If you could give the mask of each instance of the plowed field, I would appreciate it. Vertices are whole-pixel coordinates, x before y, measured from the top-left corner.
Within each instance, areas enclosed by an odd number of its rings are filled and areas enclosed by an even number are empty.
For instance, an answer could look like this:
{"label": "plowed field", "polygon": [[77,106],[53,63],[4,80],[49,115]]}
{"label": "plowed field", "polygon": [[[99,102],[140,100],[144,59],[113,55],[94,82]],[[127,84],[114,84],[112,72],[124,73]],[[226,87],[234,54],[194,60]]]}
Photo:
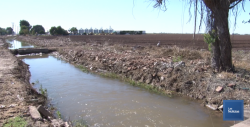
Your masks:
{"label": "plowed field", "polygon": [[[203,36],[202,34],[198,34],[196,35],[194,41],[193,39],[193,35],[191,34],[148,34],[144,35],[97,35],[93,35],[69,36],[65,36],[66,38],[70,38],[72,42],[73,41],[84,41],[88,43],[94,42],[99,43],[105,42],[116,43],[131,45],[155,45],[160,41],[161,46],[162,45],[166,45],[171,46],[176,45],[180,47],[186,47],[201,48],[206,49],[207,45],[204,41]],[[250,35],[231,35],[231,37],[232,45],[233,49],[250,49]],[[44,38],[49,39],[55,38],[57,36],[44,36]]]}

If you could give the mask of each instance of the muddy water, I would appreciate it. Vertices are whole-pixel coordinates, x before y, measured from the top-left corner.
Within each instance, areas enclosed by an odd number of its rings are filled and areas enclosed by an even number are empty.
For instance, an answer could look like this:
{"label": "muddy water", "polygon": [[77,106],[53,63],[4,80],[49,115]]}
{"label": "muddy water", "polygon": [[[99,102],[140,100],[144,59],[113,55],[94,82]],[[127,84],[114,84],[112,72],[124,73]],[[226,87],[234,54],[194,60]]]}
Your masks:
{"label": "muddy water", "polygon": [[41,58],[27,58],[23,59],[24,62],[30,65],[31,78],[30,82],[36,82],[35,88],[39,89],[40,85],[48,90],[48,97],[52,99],[51,103],[63,114],[63,118],[73,120],[86,120],[89,125],[93,126],[118,127],[122,126],[155,127],[201,127],[226,127],[231,125],[231,124],[222,120],[224,118],[220,115],[215,115],[214,112],[200,106],[199,103],[182,98],[171,98],[151,93],[141,88],[134,87],[120,81],[103,78],[95,75],[84,73],[70,64],[57,59],[51,56]]}
{"label": "muddy water", "polygon": [[[169,127],[227,127],[233,124],[222,120],[223,118],[221,114],[212,111],[200,106],[198,102],[193,101],[183,98],[176,97],[172,98],[152,93],[141,88],[134,87],[122,82],[116,80],[103,78],[96,75],[84,73],[70,64],[47,55],[41,56],[27,56],[22,60],[30,66],[31,77],[30,82],[37,83],[33,86],[38,90],[41,86],[47,89],[49,98],[51,99],[51,103],[60,111],[64,119],[69,119],[73,121],[78,120],[82,120],[86,121],[88,125],[92,126],[111,127]],[[17,41],[11,42],[15,44],[14,48],[23,46]],[[31,45],[22,45],[25,46],[32,47]]]}

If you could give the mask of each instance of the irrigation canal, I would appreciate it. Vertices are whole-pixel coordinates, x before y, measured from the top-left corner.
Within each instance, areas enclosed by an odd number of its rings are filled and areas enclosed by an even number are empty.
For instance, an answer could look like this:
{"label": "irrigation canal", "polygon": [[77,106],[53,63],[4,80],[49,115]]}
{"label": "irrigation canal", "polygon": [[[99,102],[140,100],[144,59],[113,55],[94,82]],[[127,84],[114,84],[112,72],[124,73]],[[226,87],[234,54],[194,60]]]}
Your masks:
{"label": "irrigation canal", "polygon": [[[198,102],[182,97],[170,97],[153,93],[150,92],[142,88],[135,87],[115,79],[109,79],[83,72],[79,69],[70,64],[51,56],[43,55],[42,57],[38,56],[34,57],[24,57],[23,61],[30,66],[31,77],[30,81],[35,83],[34,87],[38,90],[41,86],[47,89],[48,97],[51,101],[50,102],[62,115],[63,119],[69,119],[73,121],[78,120],[84,120],[89,126],[114,127],[120,127],[124,126],[129,127],[228,127],[233,123],[224,121],[223,120],[222,114],[210,110],[201,106]],[[14,40],[9,40],[10,43],[15,44],[15,48],[19,46],[16,45],[22,46],[21,42]],[[31,46],[26,44],[25,44],[25,46]]]}

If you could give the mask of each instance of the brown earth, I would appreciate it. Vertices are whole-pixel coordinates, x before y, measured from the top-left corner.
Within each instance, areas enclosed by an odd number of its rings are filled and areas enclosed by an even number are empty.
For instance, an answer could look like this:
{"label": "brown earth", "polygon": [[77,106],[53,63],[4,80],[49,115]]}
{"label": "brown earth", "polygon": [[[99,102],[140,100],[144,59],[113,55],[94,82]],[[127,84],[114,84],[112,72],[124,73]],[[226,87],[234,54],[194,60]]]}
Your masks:
{"label": "brown earth", "polygon": [[[236,71],[232,73],[223,72],[219,73],[214,71],[210,66],[210,52],[205,50],[199,50],[205,48],[206,44],[203,42],[202,35],[197,35],[197,42],[192,42],[192,35],[117,35],[110,35],[108,36],[71,36],[57,37],[53,36],[29,37],[18,37],[17,39],[42,47],[55,48],[59,51],[54,53],[55,56],[75,64],[85,67],[93,73],[112,73],[131,80],[151,86],[168,94],[175,93],[179,95],[188,96],[195,99],[203,100],[204,104],[208,104],[217,108],[222,104],[224,99],[243,99],[246,105],[250,103],[250,65],[248,64],[250,61],[250,53],[245,50],[239,50],[250,46],[247,42],[249,42],[249,36],[242,35],[232,36],[234,38],[233,45],[237,46],[240,45],[233,53],[233,58]],[[156,44],[161,40],[161,44],[158,48]]]}
{"label": "brown earth", "polygon": [[[106,41],[107,42],[115,44],[137,45],[144,45],[142,46],[149,45],[155,45],[160,41],[161,45],[173,46],[176,45],[179,47],[191,47],[197,49],[207,49],[207,45],[208,44],[204,43],[204,38],[202,34],[198,34],[196,35],[194,41],[193,39],[193,35],[191,34],[148,34],[144,35],[106,35],[90,36],[92,35],[86,36],[65,36],[65,38],[69,38],[73,42],[87,42],[102,43]],[[249,50],[250,48],[250,35],[231,35],[231,40],[233,49],[240,49]],[[38,38],[43,39],[54,39],[58,37],[56,36],[41,36]]]}
{"label": "brown earth", "polygon": [[17,116],[22,118],[27,122],[27,126],[38,127],[42,126],[44,127],[48,127],[54,123],[49,120],[44,118],[39,120],[39,121],[32,118],[29,110],[29,106],[33,106],[37,107],[39,105],[43,105],[41,106],[46,107],[45,102],[46,104],[46,97],[40,94],[33,88],[29,82],[30,76],[29,68],[27,64],[26,64],[21,60],[16,57],[10,52],[8,48],[8,44],[5,41],[6,37],[2,36],[1,38],[0,36],[0,126],[3,126],[8,123],[9,120]]}

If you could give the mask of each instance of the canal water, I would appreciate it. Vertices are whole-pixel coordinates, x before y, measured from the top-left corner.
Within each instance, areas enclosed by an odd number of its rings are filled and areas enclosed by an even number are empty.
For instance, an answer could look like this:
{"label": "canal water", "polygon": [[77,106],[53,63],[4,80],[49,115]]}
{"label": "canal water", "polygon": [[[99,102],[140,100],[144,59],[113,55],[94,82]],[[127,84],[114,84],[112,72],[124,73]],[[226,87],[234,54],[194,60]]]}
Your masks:
{"label": "canal water", "polygon": [[70,64],[51,56],[44,55],[41,57],[29,57],[23,58],[24,62],[30,65],[31,78],[30,81],[36,83],[34,86],[37,90],[41,87],[46,88],[48,92],[48,96],[52,104],[62,115],[64,119],[69,119],[73,121],[84,120],[89,126],[112,127],[188,127],[227,127],[233,124],[223,120],[222,114],[210,110],[201,106],[198,102],[179,97],[170,97],[149,92],[147,90],[129,85],[118,80],[103,78],[97,75],[82,72],[82,71]]}

